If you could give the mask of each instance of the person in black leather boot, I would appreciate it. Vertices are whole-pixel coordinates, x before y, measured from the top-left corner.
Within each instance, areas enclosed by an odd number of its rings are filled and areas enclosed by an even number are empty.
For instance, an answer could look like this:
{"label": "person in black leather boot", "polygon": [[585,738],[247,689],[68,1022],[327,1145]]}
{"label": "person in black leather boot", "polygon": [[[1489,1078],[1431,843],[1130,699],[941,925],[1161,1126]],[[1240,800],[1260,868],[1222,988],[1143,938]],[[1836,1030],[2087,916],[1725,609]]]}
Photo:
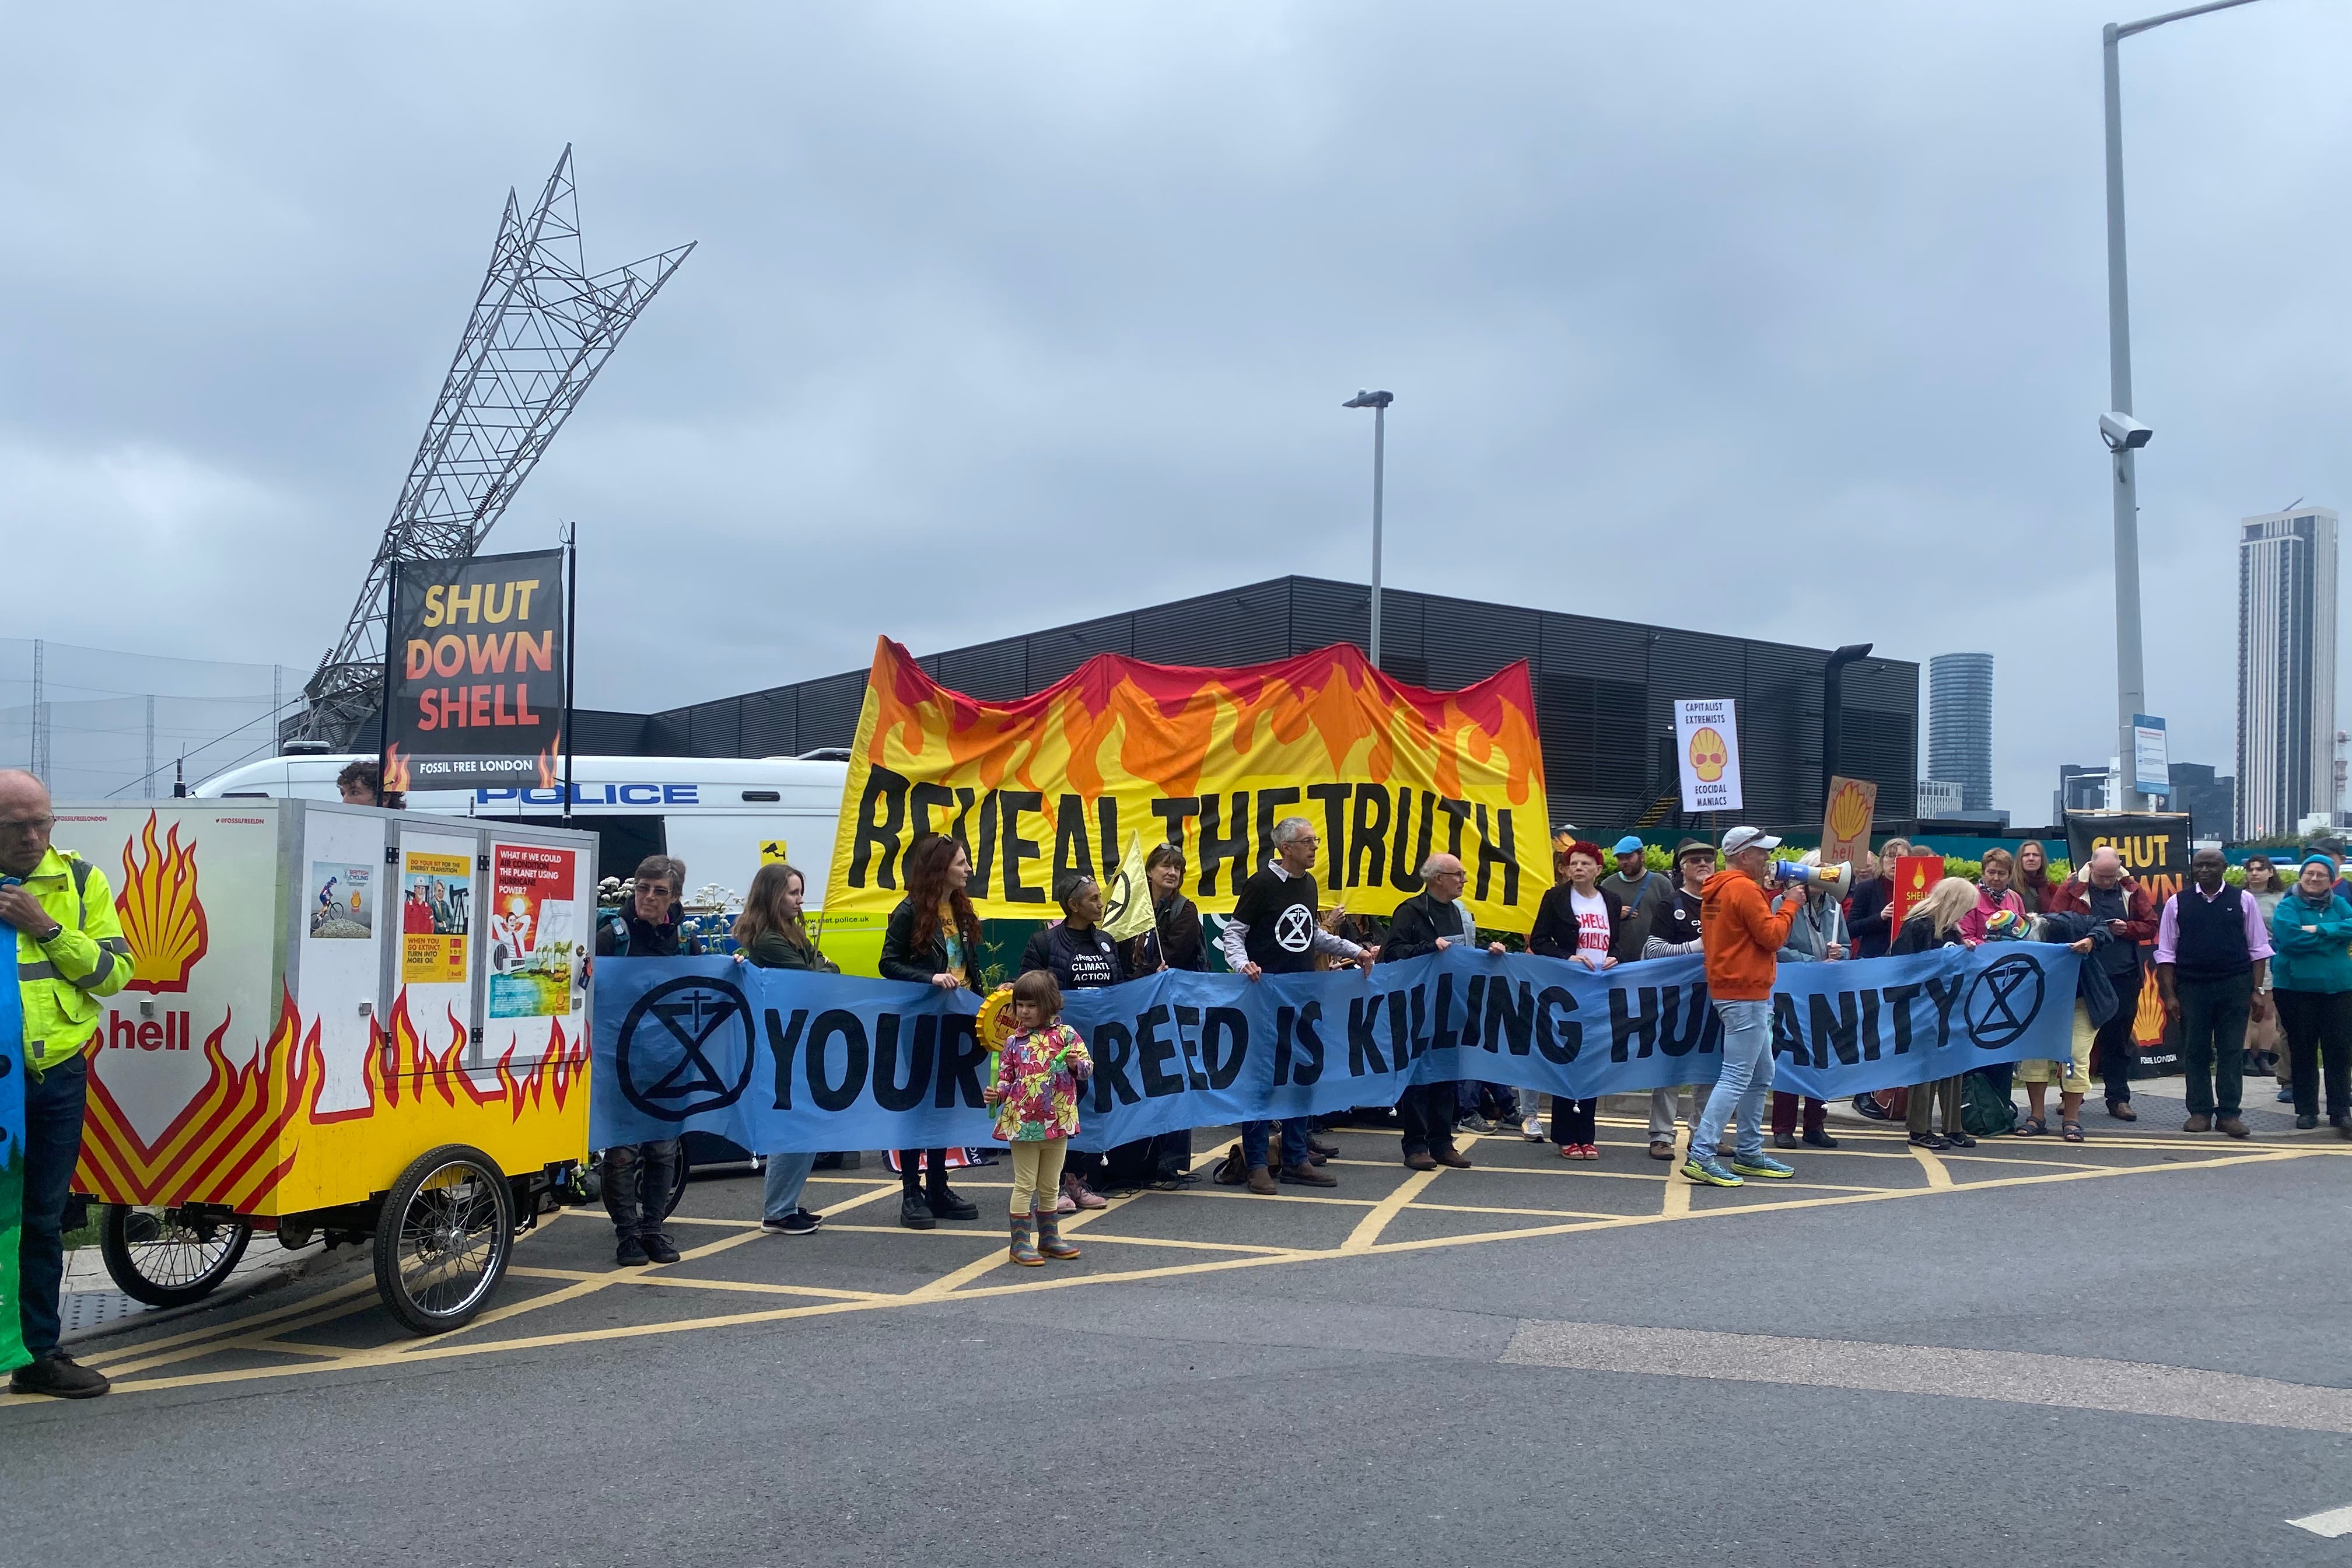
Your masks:
{"label": "person in black leather boot", "polygon": [[[938,834],[919,837],[906,853],[902,878],[908,891],[888,917],[878,966],[881,978],[930,984],[943,990],[979,989],[977,963],[982,941],[982,926],[965,891],[971,870],[971,854],[961,840]],[[898,1150],[902,1184],[900,1225],[912,1229],[933,1229],[938,1219],[970,1220],[978,1218],[978,1207],[955,1194],[946,1182],[946,1149]],[[928,1179],[919,1183],[917,1172],[928,1164]]]}

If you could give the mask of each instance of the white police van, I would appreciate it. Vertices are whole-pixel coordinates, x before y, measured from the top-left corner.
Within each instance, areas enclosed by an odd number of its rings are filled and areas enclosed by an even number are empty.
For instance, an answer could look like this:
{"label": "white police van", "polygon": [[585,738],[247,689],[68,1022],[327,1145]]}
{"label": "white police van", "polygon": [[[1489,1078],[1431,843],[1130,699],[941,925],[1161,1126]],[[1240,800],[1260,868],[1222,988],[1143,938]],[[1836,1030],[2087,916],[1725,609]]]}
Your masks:
{"label": "white police van", "polygon": [[[806,757],[750,760],[583,755],[573,759],[571,826],[598,834],[600,876],[628,877],[647,855],[667,854],[685,863],[689,893],[713,883],[740,898],[763,861],[786,859],[806,875],[808,910],[821,910],[847,770],[840,752]],[[337,800],[336,775],[352,761],[373,761],[348,754],[289,754],[240,766],[201,783],[192,793],[208,798],[261,797]],[[546,825],[562,818],[565,792],[561,786],[411,792],[406,803],[410,811]]]}

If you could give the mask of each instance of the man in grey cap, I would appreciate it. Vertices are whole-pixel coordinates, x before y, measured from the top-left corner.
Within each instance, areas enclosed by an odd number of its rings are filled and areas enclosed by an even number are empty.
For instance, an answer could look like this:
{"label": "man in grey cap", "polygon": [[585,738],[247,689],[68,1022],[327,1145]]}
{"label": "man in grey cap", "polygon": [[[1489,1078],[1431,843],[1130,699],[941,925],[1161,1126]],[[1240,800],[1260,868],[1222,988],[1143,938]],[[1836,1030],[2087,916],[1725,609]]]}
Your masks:
{"label": "man in grey cap", "polygon": [[[1721,1069],[1681,1171],[1692,1182],[1738,1187],[1747,1176],[1788,1180],[1794,1168],[1763,1152],[1762,1114],[1773,1077],[1771,995],[1777,974],[1777,952],[1787,944],[1793,911],[1784,896],[1778,910],[1768,905],[1765,890],[1772,850],[1780,841],[1752,826],[1741,825],[1726,833],[1721,846],[1726,867],[1706,881],[1701,897],[1709,998],[1722,1025]],[[1727,1170],[1717,1152],[1717,1141],[1737,1111],[1737,1142]]]}

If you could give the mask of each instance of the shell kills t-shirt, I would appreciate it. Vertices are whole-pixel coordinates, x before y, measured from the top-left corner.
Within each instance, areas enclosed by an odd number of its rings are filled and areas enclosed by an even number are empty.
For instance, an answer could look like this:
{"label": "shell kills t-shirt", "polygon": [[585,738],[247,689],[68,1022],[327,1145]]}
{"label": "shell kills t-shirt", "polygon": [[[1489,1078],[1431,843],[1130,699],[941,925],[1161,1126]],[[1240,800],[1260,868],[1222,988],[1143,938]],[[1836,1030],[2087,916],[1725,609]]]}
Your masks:
{"label": "shell kills t-shirt", "polygon": [[1606,900],[1600,894],[1585,895],[1570,889],[1570,905],[1578,923],[1578,952],[1607,957],[1611,947],[1611,932]]}

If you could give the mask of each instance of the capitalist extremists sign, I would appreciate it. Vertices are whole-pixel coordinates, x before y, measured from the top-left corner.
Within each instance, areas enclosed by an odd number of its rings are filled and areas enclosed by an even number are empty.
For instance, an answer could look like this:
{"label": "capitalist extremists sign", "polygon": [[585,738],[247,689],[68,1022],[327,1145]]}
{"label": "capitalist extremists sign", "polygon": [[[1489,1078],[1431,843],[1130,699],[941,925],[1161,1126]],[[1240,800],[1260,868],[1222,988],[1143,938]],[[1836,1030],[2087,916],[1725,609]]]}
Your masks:
{"label": "capitalist extremists sign", "polygon": [[[1473,1078],[1580,1098],[1714,1079],[1720,1045],[1700,958],[1660,959],[1593,973],[1568,962],[1457,950],[1373,969],[1264,978],[1173,972],[1066,997],[1065,1018],[1088,1041],[1097,1069],[1084,1099],[1077,1147],[1098,1149],[1163,1131],[1392,1102],[1409,1083]],[[990,1139],[991,1116],[981,1102],[991,1059],[975,1035],[976,997],[916,984],[770,969],[708,959],[600,961],[596,972],[591,1142],[601,1148],[705,1130],[760,1152],[978,1144]],[[1990,1063],[2066,1056],[2079,958],[2055,944],[2000,943],[1867,961],[1781,965],[1776,997],[1776,1087],[1823,1100],[1939,1079]]]}
{"label": "capitalist extremists sign", "polygon": [[1461,690],[1435,691],[1402,684],[1373,669],[1353,646],[1340,645],[1278,662],[1226,670],[1166,667],[1106,654],[1029,699],[983,703],[937,684],[900,646],[880,638],[851,756],[824,908],[827,919],[886,915],[903,895],[902,858],[919,835],[950,832],[972,848],[971,899],[983,917],[1036,918],[1052,912],[1051,887],[1063,870],[1115,871],[1129,835],[1183,847],[1192,896],[1204,911],[1229,911],[1244,880],[1271,857],[1271,830],[1283,817],[1306,817],[1321,838],[1317,875],[1327,900],[1385,907],[1420,889],[1419,868],[1434,849],[1458,855],[1470,873],[1466,895],[1481,926],[1526,932],[1551,880],[1541,753],[1528,669],[1523,661]]}

